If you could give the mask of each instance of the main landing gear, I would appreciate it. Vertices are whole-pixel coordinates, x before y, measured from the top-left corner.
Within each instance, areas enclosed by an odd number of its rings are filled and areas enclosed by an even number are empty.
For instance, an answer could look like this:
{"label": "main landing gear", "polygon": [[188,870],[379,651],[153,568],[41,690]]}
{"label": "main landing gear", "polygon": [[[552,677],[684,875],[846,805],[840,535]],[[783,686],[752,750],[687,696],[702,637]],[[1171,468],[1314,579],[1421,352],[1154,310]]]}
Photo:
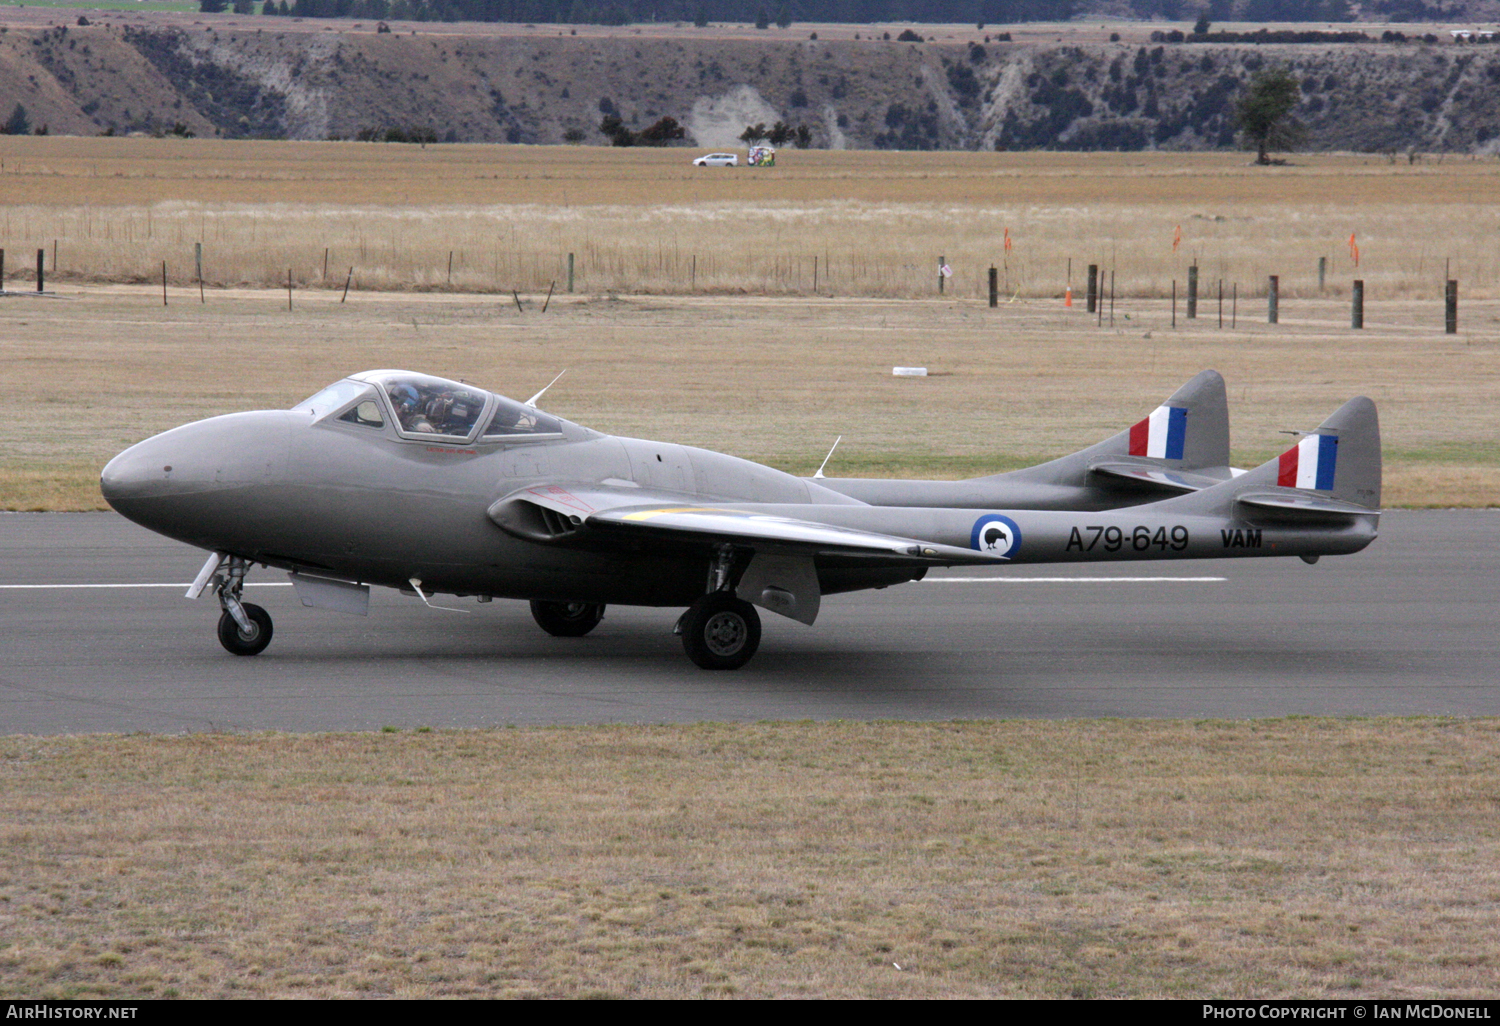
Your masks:
{"label": "main landing gear", "polygon": [[218,624],[218,636],[222,646],[229,652],[238,656],[256,656],[269,645],[273,634],[273,624],[270,616],[263,607],[240,601],[245,575],[250,563],[240,557],[230,556],[218,565],[224,572],[214,574],[213,584],[223,611]]}
{"label": "main landing gear", "polygon": [[695,664],[704,669],[723,670],[737,669],[749,661],[757,651],[761,636],[760,618],[753,605],[736,597],[733,588],[734,553],[730,545],[719,546],[709,573],[709,591],[692,605],[678,622],[675,632],[681,635],[686,653]]}
{"label": "main landing gear", "polygon": [[727,670],[740,668],[755,654],[761,638],[761,624],[754,606],[726,591],[709,593],[694,603],[679,621],[677,631],[682,635],[685,652],[695,664],[704,669]]}
{"label": "main landing gear", "polygon": [[559,637],[580,637],[589,633],[602,621],[605,610],[604,604],[531,600],[530,609],[537,624],[549,634]]}

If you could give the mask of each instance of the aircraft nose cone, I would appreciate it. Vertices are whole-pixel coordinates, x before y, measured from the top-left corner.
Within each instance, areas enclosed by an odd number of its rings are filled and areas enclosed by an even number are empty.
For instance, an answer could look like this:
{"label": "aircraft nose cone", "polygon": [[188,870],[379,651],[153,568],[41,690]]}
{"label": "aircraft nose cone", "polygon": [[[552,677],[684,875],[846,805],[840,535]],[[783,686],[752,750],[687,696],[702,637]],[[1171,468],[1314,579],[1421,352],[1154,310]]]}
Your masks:
{"label": "aircraft nose cone", "polygon": [[101,473],[100,484],[103,497],[117,510],[120,504],[156,491],[162,491],[166,483],[170,482],[173,471],[171,446],[158,445],[158,436],[131,447],[110,460]]}
{"label": "aircraft nose cone", "polygon": [[267,411],[218,417],[173,429],[134,445],[111,460],[101,472],[100,485],[103,496],[116,511],[143,526],[182,540],[197,536],[205,519],[221,521],[251,499],[250,493],[283,479],[287,455],[287,411]]}

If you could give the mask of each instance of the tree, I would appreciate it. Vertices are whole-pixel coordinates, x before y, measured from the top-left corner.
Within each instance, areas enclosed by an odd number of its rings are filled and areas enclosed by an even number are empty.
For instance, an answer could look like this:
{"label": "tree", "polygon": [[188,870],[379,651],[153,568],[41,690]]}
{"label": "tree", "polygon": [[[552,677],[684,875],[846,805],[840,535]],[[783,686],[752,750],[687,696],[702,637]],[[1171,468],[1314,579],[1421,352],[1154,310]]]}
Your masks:
{"label": "tree", "polygon": [[636,134],[624,125],[622,120],[616,113],[608,113],[602,120],[599,127],[600,132],[610,139],[613,146],[622,147],[635,146],[637,139]]}
{"label": "tree", "polygon": [[1211,22],[1207,12],[1204,12],[1197,20],[1193,29],[1193,34],[1201,36],[1208,33],[1211,26]]}
{"label": "tree", "polygon": [[1247,146],[1252,145],[1258,150],[1256,163],[1262,165],[1270,164],[1270,149],[1287,150],[1294,148],[1303,135],[1303,125],[1292,116],[1292,111],[1300,100],[1300,86],[1287,68],[1269,68],[1256,75],[1236,105],[1235,120]]}
{"label": "tree", "polygon": [[13,111],[2,127],[0,127],[0,132],[9,135],[24,135],[29,133],[31,128],[28,114],[23,105],[17,103]]}
{"label": "tree", "polygon": [[740,134],[739,139],[752,146],[768,136],[768,132],[764,123],[758,123],[755,125],[749,126]]}
{"label": "tree", "polygon": [[685,129],[673,118],[667,115],[639,133],[636,140],[641,144],[648,146],[665,146],[675,140],[681,140],[685,138]]}

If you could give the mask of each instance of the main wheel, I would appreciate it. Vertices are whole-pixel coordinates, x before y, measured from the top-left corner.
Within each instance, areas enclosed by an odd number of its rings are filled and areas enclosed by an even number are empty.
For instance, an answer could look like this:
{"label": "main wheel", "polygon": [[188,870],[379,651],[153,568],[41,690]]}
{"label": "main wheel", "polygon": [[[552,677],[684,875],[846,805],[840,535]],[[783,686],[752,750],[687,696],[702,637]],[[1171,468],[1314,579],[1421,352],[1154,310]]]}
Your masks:
{"label": "main wheel", "polygon": [[242,607],[252,625],[252,632],[248,634],[242,630],[227,610],[222,613],[218,626],[218,637],[223,647],[229,652],[238,656],[251,656],[259,654],[268,646],[272,638],[273,628],[271,617],[262,607],[249,603],[242,603]]}
{"label": "main wheel", "polygon": [[560,637],[580,637],[586,635],[600,623],[604,615],[605,605],[580,602],[564,602],[531,600],[530,607],[535,621],[549,634]]}
{"label": "main wheel", "polygon": [[698,666],[706,669],[727,670],[740,668],[756,653],[761,635],[761,627],[758,614],[753,606],[726,592],[718,592],[703,596],[689,609],[682,622],[683,643],[688,656]]}

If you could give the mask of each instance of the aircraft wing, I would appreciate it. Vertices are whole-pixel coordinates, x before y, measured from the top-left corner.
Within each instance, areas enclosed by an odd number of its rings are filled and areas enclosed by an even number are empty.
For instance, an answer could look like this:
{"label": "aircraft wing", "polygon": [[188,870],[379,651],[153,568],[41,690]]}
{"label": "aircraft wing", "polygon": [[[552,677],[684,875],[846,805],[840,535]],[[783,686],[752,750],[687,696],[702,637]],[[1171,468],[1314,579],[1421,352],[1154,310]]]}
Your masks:
{"label": "aircraft wing", "polygon": [[970,549],[798,519],[755,513],[630,487],[548,484],[528,487],[503,497],[489,507],[488,517],[507,532],[536,541],[558,542],[580,538],[585,532],[690,544],[732,543],[758,548],[867,558],[891,566],[992,565],[1006,560]]}
{"label": "aircraft wing", "polygon": [[589,527],[643,537],[652,535],[682,541],[720,541],[755,546],[872,557],[888,563],[915,563],[925,565],[997,564],[1006,559],[969,549],[803,520],[737,510],[728,507],[693,505],[652,505],[618,508],[597,512],[585,518]]}

